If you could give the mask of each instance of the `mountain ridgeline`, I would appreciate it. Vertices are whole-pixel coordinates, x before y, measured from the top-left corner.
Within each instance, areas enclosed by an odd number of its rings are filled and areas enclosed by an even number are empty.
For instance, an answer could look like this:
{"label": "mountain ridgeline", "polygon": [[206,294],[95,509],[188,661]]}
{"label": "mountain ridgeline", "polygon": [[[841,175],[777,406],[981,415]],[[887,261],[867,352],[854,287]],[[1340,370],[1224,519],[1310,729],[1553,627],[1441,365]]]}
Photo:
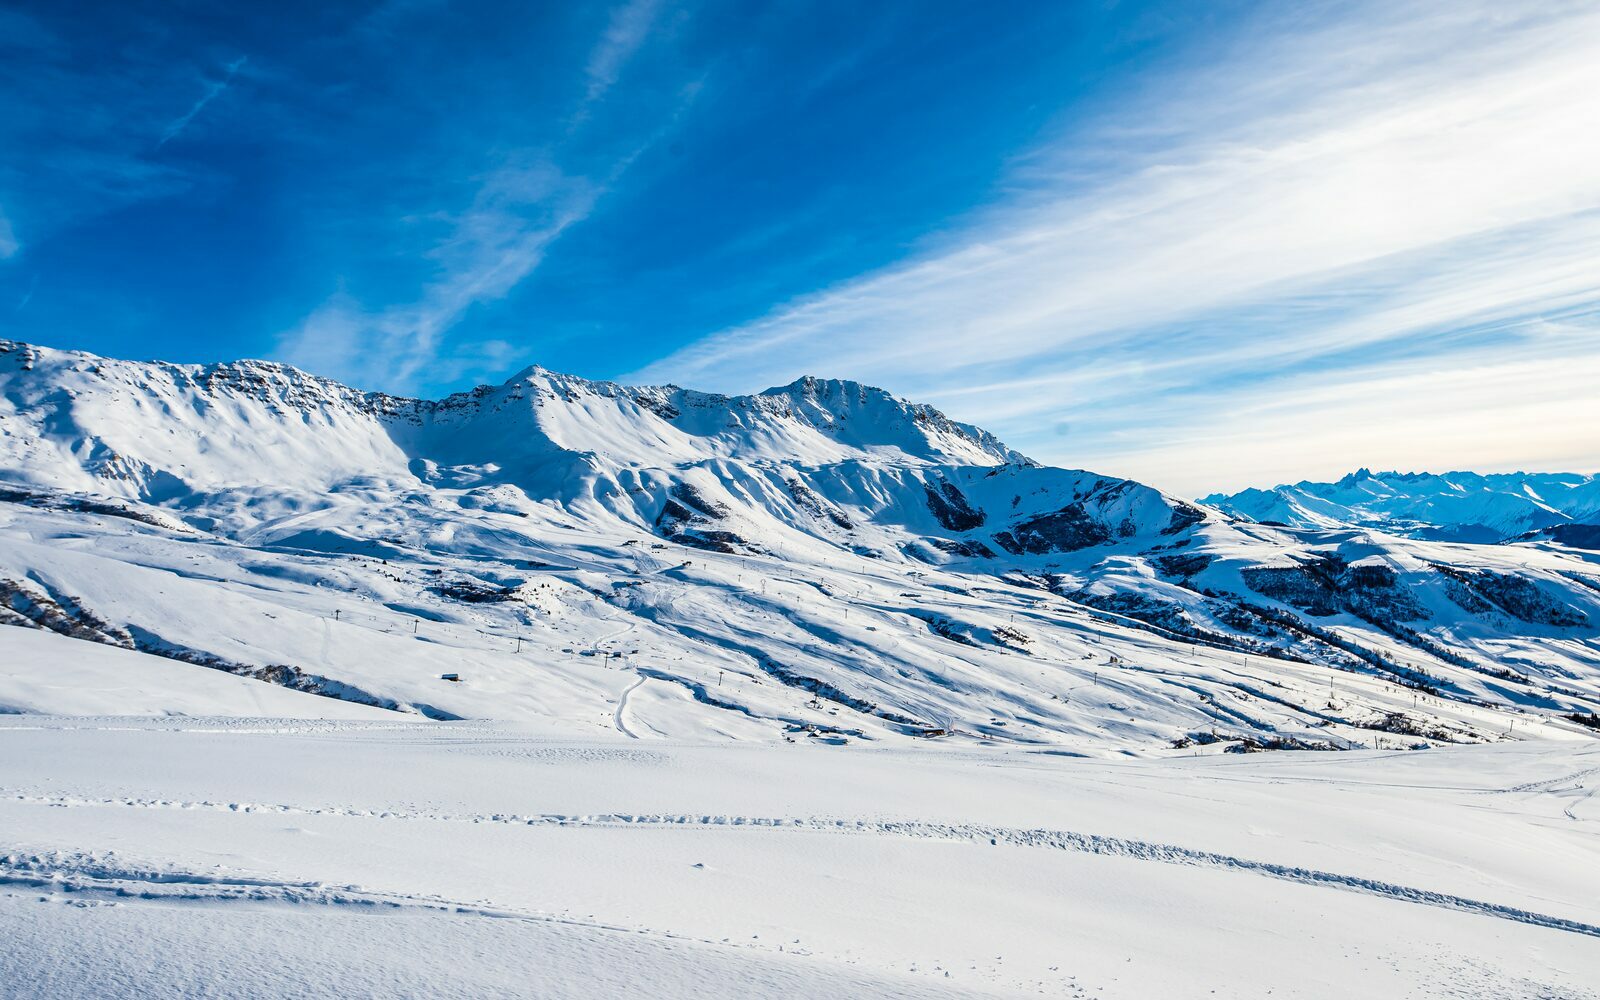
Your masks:
{"label": "mountain ridgeline", "polygon": [[[639,683],[686,698],[692,723],[661,707],[658,732],[850,732],[855,739],[951,732],[978,739],[1147,748],[1216,740],[1246,747],[1338,747],[1344,730],[1423,742],[1499,738],[1508,712],[1565,720],[1600,707],[1600,574],[1590,550],[1539,530],[1581,523],[1600,492],[1593,477],[1357,477],[1190,502],[1129,480],[1039,465],[977,428],[859,383],[808,378],[746,397],[596,382],[531,368],[503,383],[433,401],[362,392],[282,365],[252,361],[205,366],[129,362],[0,341],[0,505],[7,519],[0,618],[434,717],[573,714],[616,699],[575,666],[532,679],[462,639],[433,638],[494,685],[435,684],[442,649],[398,644],[379,667],[327,641],[327,593],[348,594],[386,638],[425,622],[505,637],[558,663],[626,634]],[[1330,670],[1361,679],[1346,696],[1305,694]],[[731,671],[759,686],[736,698],[716,687]],[[175,614],[179,599],[211,614]],[[1085,675],[1094,693],[1066,696]]]}
{"label": "mountain ridgeline", "polygon": [[773,516],[790,529],[842,539],[852,530],[840,504],[855,509],[860,519],[959,534],[974,547],[1034,553],[1069,550],[1199,520],[1201,511],[1136,483],[1041,467],[982,430],[858,383],[808,378],[754,395],[729,397],[673,387],[626,387],[529,369],[505,382],[433,401],[357,391],[287,366],[253,361],[205,366],[121,362],[0,341],[0,381],[9,431],[0,442],[0,467],[13,485],[108,495],[184,511],[229,506],[234,531],[261,526],[226,498],[267,488],[284,496],[337,492],[373,483],[410,490],[452,486],[486,498],[512,496],[586,509],[634,526],[658,529],[687,544],[760,546],[765,525],[750,525],[747,539],[720,525]]}
{"label": "mountain ridgeline", "polygon": [[[1332,483],[1306,482],[1205,497],[1203,501],[1229,513],[1256,521],[1301,527],[1370,526],[1383,531],[1417,538],[1474,542],[1498,542],[1549,529],[1600,523],[1600,475],[1570,473],[1510,473],[1485,475],[1470,472],[1428,473],[1373,472],[1363,468]],[[1582,532],[1558,532],[1578,537]]]}

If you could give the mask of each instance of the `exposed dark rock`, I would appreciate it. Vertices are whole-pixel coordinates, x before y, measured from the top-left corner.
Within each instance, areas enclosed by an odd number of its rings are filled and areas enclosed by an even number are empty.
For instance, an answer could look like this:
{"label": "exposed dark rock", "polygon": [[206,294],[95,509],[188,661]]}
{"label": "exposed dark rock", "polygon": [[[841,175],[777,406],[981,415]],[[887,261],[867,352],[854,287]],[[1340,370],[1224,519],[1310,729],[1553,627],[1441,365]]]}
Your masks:
{"label": "exposed dark rock", "polygon": [[516,600],[516,588],[492,585],[469,579],[463,579],[440,584],[437,589],[441,596],[467,603],[503,603]]}
{"label": "exposed dark rock", "polygon": [[791,496],[797,504],[813,516],[827,519],[842,529],[852,530],[855,526],[838,507],[817,493],[798,479],[791,478],[784,481]]}
{"label": "exposed dark rock", "polygon": [[693,484],[678,482],[670,488],[669,495],[694,511],[708,518],[715,519],[723,519],[730,515],[730,511],[724,504],[706,497]]}
{"label": "exposed dark rock", "polygon": [[1379,718],[1360,723],[1361,728],[1378,731],[1425,738],[1443,742],[1459,742],[1462,734],[1446,728],[1440,724],[1414,718],[1405,712],[1387,712]]}
{"label": "exposed dark rock", "polygon": [[996,554],[980,541],[972,540],[955,540],[932,537],[922,539],[928,544],[946,553],[960,557],[975,558],[993,558]]}
{"label": "exposed dark rock", "polygon": [[1022,631],[1011,626],[997,626],[992,630],[993,637],[998,644],[1026,652],[1033,641],[1032,637]]}
{"label": "exposed dark rock", "polygon": [[952,531],[968,531],[982,526],[986,519],[985,514],[971,507],[964,495],[953,484],[940,479],[936,484],[924,483],[927,505],[937,521],[945,528]]}
{"label": "exposed dark rock", "polygon": [[666,502],[661,513],[657,516],[656,525],[661,526],[674,522],[691,522],[697,517],[696,513],[674,499],[669,498]]}
{"label": "exposed dark rock", "polygon": [[127,649],[135,649],[135,641],[127,629],[111,624],[82,606],[73,597],[57,593],[40,584],[28,581],[0,579],[0,624],[29,626],[53,632],[72,638],[88,640]]}
{"label": "exposed dark rock", "polygon": [[1246,567],[1239,572],[1246,585],[1259,594],[1289,605],[1314,616],[1325,617],[1340,613],[1341,608],[1337,593],[1322,580],[1300,566],[1286,567]]}
{"label": "exposed dark rock", "polygon": [[667,540],[691,547],[735,555],[743,549],[756,549],[746,539],[732,531],[715,526],[731,513],[725,505],[706,497],[690,484],[677,482],[669,491],[669,497],[654,523]]}
{"label": "exposed dark rock", "polygon": [[670,540],[682,545],[729,554],[738,554],[742,549],[751,547],[746,539],[734,532],[723,530],[711,530],[692,529],[678,532],[668,536]]}
{"label": "exposed dark rock", "polygon": [[1201,553],[1186,553],[1188,554],[1170,555],[1156,557],[1152,561],[1160,572],[1169,577],[1178,578],[1186,578],[1191,577],[1205,570],[1213,561],[1213,556]]}
{"label": "exposed dark rock", "polygon": [[953,642],[963,645],[976,647],[978,643],[965,633],[958,624],[947,617],[931,612],[917,610],[909,612],[912,616],[925,622],[933,633]]}
{"label": "exposed dark rock", "polygon": [[1351,566],[1336,554],[1329,553],[1312,560],[1288,567],[1247,567],[1240,574],[1252,590],[1318,617],[1349,613],[1375,624],[1405,621],[1427,621],[1432,615],[1401,583],[1395,571],[1386,565],[1367,563]]}
{"label": "exposed dark rock", "polygon": [[635,402],[643,408],[668,421],[673,421],[680,416],[681,412],[666,399],[661,397],[641,392],[633,397]]}
{"label": "exposed dark rock", "polygon": [[1039,554],[1076,551],[1109,541],[1112,537],[1111,528],[1091,516],[1080,500],[1068,505],[1057,512],[1033,517],[1014,524],[1010,530],[996,535],[995,541],[1012,554]]}
{"label": "exposed dark rock", "polygon": [[1480,569],[1466,569],[1433,563],[1434,569],[1448,579],[1447,593],[1454,602],[1469,611],[1480,614],[1496,609],[1524,622],[1560,627],[1580,626],[1587,623],[1587,616],[1577,609],[1561,604],[1547,595],[1531,580],[1525,577]]}
{"label": "exposed dark rock", "polygon": [[[1149,630],[1173,639],[1262,655],[1278,655],[1273,648],[1250,637],[1229,635],[1200,626],[1182,605],[1141,594],[1126,592],[1098,593],[1090,589],[1074,590],[1053,586],[1054,591],[1092,609],[1113,614],[1146,626]],[[1219,611],[1228,607],[1220,601],[1207,601],[1209,611],[1214,604]],[[1252,631],[1271,635],[1258,625]],[[1243,614],[1234,608],[1236,614]]]}
{"label": "exposed dark rock", "polygon": [[1161,533],[1165,535],[1175,534],[1192,525],[1204,521],[1206,516],[1202,510],[1181,501],[1171,501],[1172,513],[1171,520]]}
{"label": "exposed dark rock", "polygon": [[828,682],[795,672],[772,660],[763,658],[756,661],[764,672],[785,685],[809,692],[818,698],[836,703],[856,711],[899,724],[926,728],[924,724],[905,716],[882,709],[870,701],[852,696]]}

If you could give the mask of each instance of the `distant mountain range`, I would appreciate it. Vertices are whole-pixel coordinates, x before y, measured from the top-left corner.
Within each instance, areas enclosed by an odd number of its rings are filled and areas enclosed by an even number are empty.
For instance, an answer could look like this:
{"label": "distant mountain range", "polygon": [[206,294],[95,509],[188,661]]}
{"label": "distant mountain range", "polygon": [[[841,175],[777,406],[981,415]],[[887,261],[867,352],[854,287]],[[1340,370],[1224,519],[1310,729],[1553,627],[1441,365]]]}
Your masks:
{"label": "distant mountain range", "polygon": [[1233,494],[1212,494],[1201,501],[1222,511],[1257,522],[1302,527],[1361,526],[1416,538],[1473,542],[1497,542],[1560,525],[1600,523],[1600,475],[1570,473],[1525,473],[1483,474],[1469,472],[1429,473],[1372,472],[1363,468],[1332,483],[1303,482],[1266,489],[1249,489]]}
{"label": "distant mountain range", "polygon": [[[1136,482],[1037,464],[982,430],[861,383],[808,378],[746,397],[591,381],[531,368],[502,383],[431,401],[364,392],[278,364],[251,361],[205,366],[123,361],[0,341],[0,620],[356,702],[430,716],[531,719],[570,729],[614,728],[630,735],[891,741],[928,735],[1107,752],[1185,747],[1324,748],[1500,739],[1510,733],[1582,738],[1591,731],[1566,717],[1600,709],[1600,558],[1554,534],[1496,546],[1438,541],[1485,531],[1490,540],[1579,523],[1599,490],[1591,476],[1372,476],[1190,502]],[[0,693],[0,710],[49,710],[49,686]]]}

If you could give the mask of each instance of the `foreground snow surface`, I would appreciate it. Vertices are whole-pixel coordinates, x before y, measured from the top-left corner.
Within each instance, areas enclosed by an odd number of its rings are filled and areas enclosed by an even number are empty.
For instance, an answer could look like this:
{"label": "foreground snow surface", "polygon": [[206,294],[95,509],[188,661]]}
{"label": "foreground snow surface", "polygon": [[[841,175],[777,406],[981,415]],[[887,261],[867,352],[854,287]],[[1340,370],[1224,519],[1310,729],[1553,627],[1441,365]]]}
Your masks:
{"label": "foreground snow surface", "polygon": [[1600,974],[1600,745],[1531,742],[1395,753],[1288,754],[1093,760],[1044,749],[931,745],[924,748],[571,739],[522,724],[15,716],[0,720],[0,996],[649,996],[1593,997]]}

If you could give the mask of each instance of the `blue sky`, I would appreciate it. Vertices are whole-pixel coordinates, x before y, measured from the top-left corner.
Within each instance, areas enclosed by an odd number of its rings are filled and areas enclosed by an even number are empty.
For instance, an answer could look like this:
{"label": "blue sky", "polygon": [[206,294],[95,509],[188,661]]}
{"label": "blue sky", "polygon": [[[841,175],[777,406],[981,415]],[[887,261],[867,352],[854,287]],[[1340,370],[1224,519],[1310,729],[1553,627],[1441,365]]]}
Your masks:
{"label": "blue sky", "polygon": [[54,3],[0,7],[0,335],[119,356],[187,361],[272,357],[366,388],[433,395],[503,378],[529,363],[591,376],[749,392],[808,373],[865,380],[982,424],[1039,459],[1129,476],[1186,492],[1340,474],[1355,466],[1597,469],[1600,451],[1600,13],[1585,3],[838,3],[624,2],[616,3]]}

